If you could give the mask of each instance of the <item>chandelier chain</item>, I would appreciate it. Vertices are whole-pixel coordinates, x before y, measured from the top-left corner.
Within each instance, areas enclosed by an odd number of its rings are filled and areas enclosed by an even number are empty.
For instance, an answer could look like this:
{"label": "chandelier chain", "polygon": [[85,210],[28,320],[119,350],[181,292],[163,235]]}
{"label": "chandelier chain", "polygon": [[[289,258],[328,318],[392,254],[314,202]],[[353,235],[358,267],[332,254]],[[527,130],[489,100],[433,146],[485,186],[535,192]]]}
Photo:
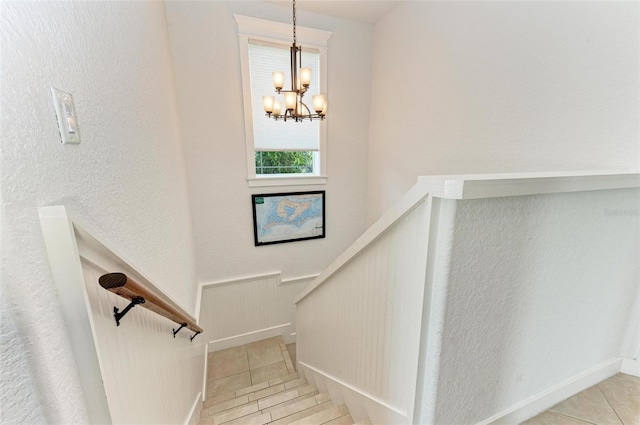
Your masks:
{"label": "chandelier chain", "polygon": [[296,43],[296,2],[297,1],[293,0],[293,40],[294,46]]}

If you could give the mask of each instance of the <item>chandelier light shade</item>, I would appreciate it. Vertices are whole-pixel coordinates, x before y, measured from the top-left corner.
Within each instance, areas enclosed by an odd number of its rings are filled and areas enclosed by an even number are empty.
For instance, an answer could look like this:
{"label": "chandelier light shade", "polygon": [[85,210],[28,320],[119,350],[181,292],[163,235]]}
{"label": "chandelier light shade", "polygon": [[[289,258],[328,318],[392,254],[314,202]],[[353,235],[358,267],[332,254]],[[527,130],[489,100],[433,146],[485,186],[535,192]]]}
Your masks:
{"label": "chandelier light shade", "polygon": [[285,121],[289,119],[298,122],[306,120],[324,120],[327,113],[327,102],[325,96],[321,94],[313,96],[313,111],[303,102],[303,97],[311,85],[312,73],[311,68],[302,67],[302,48],[296,44],[296,0],[293,0],[293,43],[290,49],[291,77],[290,90],[284,90],[285,73],[281,71],[274,71],[272,74],[274,87],[276,92],[284,95],[284,109],[282,109],[282,104],[276,100],[276,96],[263,96],[263,106],[267,117],[277,120],[281,119]]}

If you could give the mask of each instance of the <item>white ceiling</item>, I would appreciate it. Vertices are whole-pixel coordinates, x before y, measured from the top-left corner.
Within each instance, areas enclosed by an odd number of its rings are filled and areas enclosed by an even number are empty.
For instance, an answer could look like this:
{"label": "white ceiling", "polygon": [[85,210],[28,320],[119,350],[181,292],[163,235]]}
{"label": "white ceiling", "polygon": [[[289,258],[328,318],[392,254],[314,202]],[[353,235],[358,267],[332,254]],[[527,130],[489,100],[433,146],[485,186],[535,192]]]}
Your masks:
{"label": "white ceiling", "polygon": [[[374,24],[396,6],[401,1],[367,0],[296,0],[296,9],[352,20]],[[288,0],[266,0],[270,3],[288,7],[292,7],[292,1]]]}

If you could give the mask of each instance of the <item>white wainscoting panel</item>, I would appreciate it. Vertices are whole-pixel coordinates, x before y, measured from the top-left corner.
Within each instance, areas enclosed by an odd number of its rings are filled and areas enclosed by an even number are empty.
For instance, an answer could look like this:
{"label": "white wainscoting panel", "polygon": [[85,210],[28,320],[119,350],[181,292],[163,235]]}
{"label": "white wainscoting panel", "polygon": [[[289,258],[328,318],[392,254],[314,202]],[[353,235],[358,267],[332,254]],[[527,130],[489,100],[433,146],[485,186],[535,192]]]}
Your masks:
{"label": "white wainscoting panel", "polygon": [[298,301],[298,361],[313,372],[315,382],[324,375],[328,389],[336,382],[346,389],[342,396],[349,398],[355,393],[360,393],[363,405],[370,402],[387,409],[386,417],[376,416],[373,410],[367,411],[374,423],[410,423],[413,415],[426,267],[429,216],[431,200],[423,203],[394,225],[316,288],[309,296]]}
{"label": "white wainscoting panel", "polygon": [[114,270],[106,270],[83,258],[82,265],[95,332],[94,339],[98,349],[99,360],[113,424],[173,424],[184,423],[193,408],[194,399],[200,394],[202,379],[202,344],[189,341],[190,332],[181,331],[173,339],[172,330],[178,325],[140,306],[135,306],[120,320],[120,326],[116,326],[113,314],[114,305],[122,311],[128,304],[128,300],[103,289],[98,283],[99,276]]}
{"label": "white wainscoting panel", "polygon": [[200,397],[204,373],[204,339],[189,340],[189,334],[183,331],[173,338],[172,329],[177,326],[167,319],[139,306],[133,307],[123,319],[117,327],[113,315],[114,305],[122,311],[130,302],[104,289],[97,283],[100,276],[109,272],[123,272],[148,288],[164,295],[169,303],[186,315],[190,313],[157,286],[136,266],[111,245],[97,239],[92,231],[73,217],[61,206],[39,208],[40,219],[48,256],[77,364],[89,410],[90,422],[100,424],[184,424],[198,417],[202,404],[194,401]]}
{"label": "white wainscoting panel", "polygon": [[209,351],[215,351],[282,334],[287,344],[295,341],[295,308],[293,300],[315,276],[311,276],[281,281],[279,273],[261,275],[202,285],[202,291],[199,324],[205,331],[204,337],[209,343]]}

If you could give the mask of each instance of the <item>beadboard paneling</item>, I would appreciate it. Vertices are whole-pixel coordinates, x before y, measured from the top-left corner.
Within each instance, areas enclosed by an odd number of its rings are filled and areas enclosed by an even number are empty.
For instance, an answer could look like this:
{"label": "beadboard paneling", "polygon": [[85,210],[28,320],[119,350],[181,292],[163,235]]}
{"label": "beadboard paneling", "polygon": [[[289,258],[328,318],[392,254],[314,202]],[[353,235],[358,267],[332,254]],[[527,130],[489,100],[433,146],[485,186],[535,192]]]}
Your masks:
{"label": "beadboard paneling", "polygon": [[82,266],[94,329],[94,339],[97,349],[104,386],[112,419],[114,424],[176,424],[184,422],[200,390],[203,373],[202,343],[189,341],[190,332],[183,330],[173,339],[172,329],[179,327],[172,322],[140,306],[132,308],[117,327],[113,316],[114,305],[122,311],[128,304],[127,300],[101,288],[97,279],[108,271],[82,258]]}
{"label": "beadboard paneling", "polygon": [[386,406],[409,421],[413,413],[425,278],[426,250],[428,242],[428,221],[431,201],[422,204],[394,225],[379,238],[330,277],[309,296],[297,303],[298,324],[298,360],[336,381],[341,381],[368,398]]}
{"label": "beadboard paneling", "polygon": [[[290,335],[295,332],[295,308],[293,300],[313,278],[297,279],[289,284],[280,284],[280,274],[270,274],[259,276],[211,285],[204,285],[202,291],[199,323],[205,330],[204,338],[208,341],[218,341],[232,337],[240,343],[246,343],[249,339],[258,340],[264,337],[272,336],[269,332],[282,335],[288,344],[296,339]],[[225,347],[215,343],[210,346],[211,352]]]}

